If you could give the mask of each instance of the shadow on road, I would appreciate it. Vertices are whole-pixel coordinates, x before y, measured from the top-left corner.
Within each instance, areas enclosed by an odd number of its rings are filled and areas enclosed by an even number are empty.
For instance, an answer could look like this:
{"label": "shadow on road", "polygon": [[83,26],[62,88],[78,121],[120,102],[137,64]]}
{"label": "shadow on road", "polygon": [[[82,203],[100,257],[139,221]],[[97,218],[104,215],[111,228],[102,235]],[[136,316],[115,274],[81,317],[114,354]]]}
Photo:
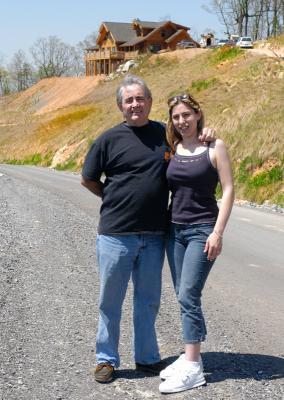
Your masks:
{"label": "shadow on road", "polygon": [[[223,381],[227,379],[241,379],[268,380],[266,381],[284,378],[284,359],[279,357],[267,355],[253,354],[227,353],[223,352],[207,352],[202,354],[202,358],[207,382],[211,383]],[[132,369],[120,369],[116,371],[116,379],[126,379],[130,380],[137,379],[141,379],[152,375]],[[163,360],[169,365],[178,357],[168,357]]]}
{"label": "shadow on road", "polygon": [[[142,379],[146,377],[150,377],[154,375],[140,371],[136,371],[135,369],[117,369],[115,374],[116,378],[129,379],[129,380],[134,379]],[[177,358],[176,356],[172,356],[170,357],[164,358],[163,361],[168,365],[175,361]]]}
{"label": "shadow on road", "polygon": [[226,353],[224,352],[207,352],[202,354],[203,363],[207,381],[212,383],[222,381],[228,379],[244,379],[267,380],[272,380],[284,378],[284,359],[279,357],[267,355],[255,354]]}

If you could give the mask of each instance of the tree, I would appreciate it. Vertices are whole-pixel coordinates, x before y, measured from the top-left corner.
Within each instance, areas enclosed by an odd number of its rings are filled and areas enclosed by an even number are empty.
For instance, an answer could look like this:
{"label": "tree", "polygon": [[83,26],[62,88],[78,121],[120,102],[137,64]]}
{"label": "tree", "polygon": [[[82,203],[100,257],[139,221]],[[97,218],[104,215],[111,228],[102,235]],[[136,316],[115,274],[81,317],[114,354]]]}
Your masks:
{"label": "tree", "polygon": [[95,46],[96,46],[96,42],[98,34],[97,32],[93,32],[86,36],[84,40],[79,42],[73,49],[74,53],[73,73],[77,75],[84,75],[85,73],[85,64],[84,59],[85,53],[87,48],[91,48]]}
{"label": "tree", "polygon": [[13,55],[12,61],[9,67],[10,73],[12,78],[15,82],[17,91],[21,91],[26,89],[30,87],[33,83],[34,82],[33,75],[33,69],[31,65],[27,60],[25,53],[21,50],[18,51],[18,52]]}
{"label": "tree", "polygon": [[50,36],[47,38],[42,38],[38,39],[34,45],[30,50],[35,64],[38,68],[39,78],[53,77],[59,77],[68,74],[72,67],[73,55],[71,46],[63,42],[55,36]]}
{"label": "tree", "polygon": [[72,61],[70,69],[68,73],[68,76],[81,76],[85,74],[84,52],[78,45],[72,47],[71,50],[72,57]]}
{"label": "tree", "polygon": [[238,33],[240,36],[245,35],[250,35],[254,37],[255,40],[263,37],[276,36],[283,31],[284,21],[284,0],[211,0],[211,6],[206,10],[216,13],[219,17],[221,23],[225,26],[227,34],[234,33]]}
{"label": "tree", "polygon": [[277,0],[273,0],[272,3],[272,36],[274,36],[278,35],[281,31],[281,17],[280,19],[281,12],[283,9],[283,1]]}
{"label": "tree", "polygon": [[11,83],[9,74],[8,70],[3,67],[0,66],[0,96],[6,95],[10,93],[11,91]]}
{"label": "tree", "polygon": [[84,40],[79,42],[77,45],[77,47],[83,50],[84,50],[87,48],[93,47],[96,45],[96,41],[98,36],[98,32],[94,31],[86,36]]}

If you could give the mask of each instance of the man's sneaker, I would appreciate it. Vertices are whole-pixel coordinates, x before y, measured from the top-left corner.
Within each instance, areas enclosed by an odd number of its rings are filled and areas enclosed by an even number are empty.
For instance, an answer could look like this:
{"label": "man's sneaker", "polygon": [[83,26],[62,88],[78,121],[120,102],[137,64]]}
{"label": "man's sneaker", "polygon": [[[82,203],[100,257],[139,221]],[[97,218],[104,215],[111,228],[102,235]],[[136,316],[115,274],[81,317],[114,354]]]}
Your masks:
{"label": "man's sneaker", "polygon": [[106,362],[105,363],[101,363],[96,366],[95,372],[94,374],[96,382],[105,383],[112,381],[114,377],[114,367],[110,364]]}
{"label": "man's sneaker", "polygon": [[[180,357],[171,364],[169,365],[164,369],[160,372],[160,378],[164,380],[167,379],[168,379],[178,370],[183,368],[183,366],[186,362],[185,358],[185,354],[184,353],[180,355]],[[202,373],[203,371],[203,365],[201,356],[200,355],[199,363]]]}
{"label": "man's sneaker", "polygon": [[136,363],[136,370],[139,371],[152,374],[153,375],[159,375],[161,371],[162,370],[164,369],[166,365],[164,361],[159,361],[159,362],[152,364],[144,364]]}
{"label": "man's sneaker", "polygon": [[162,393],[171,393],[180,392],[189,389],[197,387],[205,384],[206,382],[202,371],[200,367],[196,368],[190,367],[178,371],[168,379],[162,382],[159,387],[159,391]]}

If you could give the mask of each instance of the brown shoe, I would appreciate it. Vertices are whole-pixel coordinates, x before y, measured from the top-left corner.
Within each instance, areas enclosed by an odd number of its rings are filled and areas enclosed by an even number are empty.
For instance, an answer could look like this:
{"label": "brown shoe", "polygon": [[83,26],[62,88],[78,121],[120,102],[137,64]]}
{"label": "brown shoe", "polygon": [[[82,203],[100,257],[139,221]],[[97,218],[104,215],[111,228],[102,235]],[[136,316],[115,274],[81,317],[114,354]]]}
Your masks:
{"label": "brown shoe", "polygon": [[105,363],[101,363],[96,366],[95,373],[94,372],[95,379],[97,382],[106,383],[112,381],[114,377],[114,367],[110,364],[106,362]]}

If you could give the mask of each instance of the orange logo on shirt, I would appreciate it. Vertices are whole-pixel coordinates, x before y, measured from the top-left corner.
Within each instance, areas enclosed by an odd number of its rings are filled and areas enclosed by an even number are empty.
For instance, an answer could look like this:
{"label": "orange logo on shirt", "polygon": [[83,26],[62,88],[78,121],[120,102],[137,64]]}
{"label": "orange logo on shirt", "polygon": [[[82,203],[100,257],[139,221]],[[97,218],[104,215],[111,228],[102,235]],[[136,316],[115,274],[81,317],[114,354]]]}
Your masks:
{"label": "orange logo on shirt", "polygon": [[169,151],[165,151],[164,155],[164,159],[167,161],[169,161],[171,154]]}

